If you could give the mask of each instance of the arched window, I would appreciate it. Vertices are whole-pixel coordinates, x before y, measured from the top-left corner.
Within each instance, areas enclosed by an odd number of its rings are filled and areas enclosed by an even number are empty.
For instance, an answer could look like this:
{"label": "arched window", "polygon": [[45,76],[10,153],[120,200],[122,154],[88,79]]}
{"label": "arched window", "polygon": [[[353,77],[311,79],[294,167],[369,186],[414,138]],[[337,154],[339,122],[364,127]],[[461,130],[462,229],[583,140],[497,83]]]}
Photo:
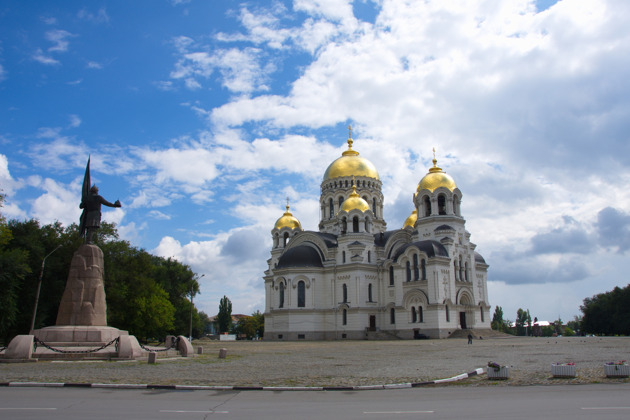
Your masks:
{"label": "arched window", "polygon": [[442,194],[441,193],[438,197],[438,211],[439,215],[446,215],[446,197]]}
{"label": "arched window", "polygon": [[465,277],[464,276],[464,266],[463,261],[461,255],[459,258],[459,277],[460,281],[464,281]]}
{"label": "arched window", "polygon": [[330,198],[329,201],[329,218],[333,218],[334,214],[334,203],[332,198]]}
{"label": "arched window", "polygon": [[447,305],[445,306],[446,322],[450,322],[450,313],[449,306]]}
{"label": "arched window", "polygon": [[368,263],[372,262],[371,261],[371,251],[368,251],[367,256]]}
{"label": "arched window", "polygon": [[372,286],[371,282],[368,286],[368,302],[373,302],[372,290]]}
{"label": "arched window", "polygon": [[342,263],[345,263],[346,261],[346,252],[344,251],[342,251]]}
{"label": "arched window", "polygon": [[457,281],[459,281],[459,275],[458,262],[456,257],[453,262],[454,274],[456,282]]}
{"label": "arched window", "polygon": [[348,296],[347,285],[343,283],[342,290],[343,303],[347,303],[348,301]]}
{"label": "arched window", "polygon": [[392,307],[390,310],[390,322],[391,324],[395,324],[395,308]]}
{"label": "arched window", "polygon": [[431,205],[430,198],[427,196],[425,196],[424,199],[424,208],[425,212],[424,216],[428,217],[429,216],[430,216],[432,212],[431,209]]}
{"label": "arched window", "polygon": [[342,234],[345,234],[347,230],[347,219],[344,217],[342,221]]}
{"label": "arched window", "polygon": [[373,212],[375,217],[378,217],[377,212],[376,202],[376,198],[373,198],[372,201],[372,206]]}
{"label": "arched window", "polygon": [[418,256],[419,255],[415,254],[413,256],[413,265],[414,275],[413,279],[416,281],[419,280],[419,271],[418,260]]}
{"label": "arched window", "polygon": [[305,282],[303,281],[299,281],[297,286],[298,294],[298,307],[305,307]]}
{"label": "arched window", "polygon": [[411,281],[411,265],[409,261],[407,261],[406,264],[406,280],[407,282]]}
{"label": "arched window", "polygon": [[464,271],[465,277],[465,281],[467,282],[471,281],[469,279],[469,269],[468,262],[465,262],[465,267],[464,265],[465,270]]}
{"label": "arched window", "polygon": [[421,262],[421,278],[422,280],[426,280],[427,279],[426,274],[426,263],[425,259],[422,259]]}
{"label": "arched window", "polygon": [[359,220],[357,216],[353,217],[353,231],[354,233],[358,233],[359,231]]}
{"label": "arched window", "polygon": [[392,286],[394,285],[394,268],[395,267],[391,266],[389,268],[389,285]]}
{"label": "arched window", "polygon": [[289,239],[289,233],[287,232],[285,232],[283,236],[283,246],[287,246],[286,245]]}
{"label": "arched window", "polygon": [[339,197],[338,202],[339,209],[341,210],[341,209],[344,199],[343,197]]}
{"label": "arched window", "polygon": [[347,310],[345,309],[343,309],[342,314],[342,325],[347,325]]}
{"label": "arched window", "polygon": [[284,290],[285,292],[284,284],[282,283],[280,283],[279,288],[279,308],[283,308],[284,304]]}
{"label": "arched window", "polygon": [[424,322],[423,317],[423,308],[424,307],[420,306],[418,308],[418,315],[419,321],[420,323]]}
{"label": "arched window", "polygon": [[416,308],[414,307],[410,308],[412,309],[411,313],[412,321],[410,322],[415,323],[417,322],[417,317]]}

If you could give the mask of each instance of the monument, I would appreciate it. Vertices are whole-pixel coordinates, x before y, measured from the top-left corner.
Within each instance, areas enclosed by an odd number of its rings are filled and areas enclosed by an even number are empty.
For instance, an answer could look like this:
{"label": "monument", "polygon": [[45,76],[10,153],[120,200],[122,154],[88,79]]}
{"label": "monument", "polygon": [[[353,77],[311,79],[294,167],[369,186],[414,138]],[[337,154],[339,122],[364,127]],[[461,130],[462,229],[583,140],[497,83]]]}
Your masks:
{"label": "monument", "polygon": [[[121,207],[120,201],[111,203],[100,196],[98,188],[90,185],[90,159],[88,159],[83,183],[81,204],[82,212],[79,230],[84,242],[73,255],[66,285],[59,307],[56,325],[35,330],[30,335],[18,335],[9,344],[4,354],[4,359],[25,360],[43,358],[81,359],[86,358],[113,359],[135,359],[147,357],[136,338],[127,332],[107,325],[107,315],[106,298],[104,287],[104,259],[102,250],[93,243],[96,232],[100,227],[101,219],[101,206]],[[192,345],[182,336],[178,341],[178,349],[183,356],[193,354]]]}

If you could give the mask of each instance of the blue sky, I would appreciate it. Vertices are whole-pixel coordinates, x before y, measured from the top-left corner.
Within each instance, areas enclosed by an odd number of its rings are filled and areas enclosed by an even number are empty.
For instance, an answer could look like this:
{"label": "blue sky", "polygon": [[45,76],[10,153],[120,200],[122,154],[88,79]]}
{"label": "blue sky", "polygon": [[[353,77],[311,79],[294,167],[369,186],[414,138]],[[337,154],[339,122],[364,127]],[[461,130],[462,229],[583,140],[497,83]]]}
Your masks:
{"label": "blue sky", "polygon": [[630,264],[630,161],[630,83],[629,3],[623,0],[503,1],[304,0],[286,1],[176,1],[26,2],[5,0],[0,6],[0,185],[8,197],[2,212],[7,218],[36,218],[43,222],[78,222],[81,181],[88,155],[92,156],[92,179],[109,201],[120,199],[124,207],[105,212],[104,219],[118,224],[122,238],[157,255],[176,257],[204,276],[196,305],[213,315],[223,294],[231,298],[235,314],[264,309],[263,275],[271,244],[270,229],[283,212],[286,198],[305,229],[317,230],[319,189],[325,168],[344,151],[348,124],[352,124],[356,150],[375,164],[382,178],[388,229],[399,228],[412,209],[412,193],[429,166],[435,146],[440,166],[454,178],[464,195],[462,211],[477,249],[489,262],[490,304],[500,305],[511,320],[520,306],[541,319],[572,318],[584,298],[629,283],[625,268]]}

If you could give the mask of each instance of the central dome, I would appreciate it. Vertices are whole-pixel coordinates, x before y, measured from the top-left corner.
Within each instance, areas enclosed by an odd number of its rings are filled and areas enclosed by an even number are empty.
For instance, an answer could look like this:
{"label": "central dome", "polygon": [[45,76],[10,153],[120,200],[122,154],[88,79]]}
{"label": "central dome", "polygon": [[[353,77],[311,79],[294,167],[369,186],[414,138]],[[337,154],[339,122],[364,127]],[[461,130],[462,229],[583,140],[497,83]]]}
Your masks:
{"label": "central dome", "polygon": [[323,181],[335,178],[356,176],[354,177],[364,177],[373,178],[378,180],[380,179],[377,171],[374,165],[368,160],[359,156],[359,152],[352,149],[353,140],[349,137],[348,142],[348,149],[342,153],[342,156],[330,164],[324,175]]}

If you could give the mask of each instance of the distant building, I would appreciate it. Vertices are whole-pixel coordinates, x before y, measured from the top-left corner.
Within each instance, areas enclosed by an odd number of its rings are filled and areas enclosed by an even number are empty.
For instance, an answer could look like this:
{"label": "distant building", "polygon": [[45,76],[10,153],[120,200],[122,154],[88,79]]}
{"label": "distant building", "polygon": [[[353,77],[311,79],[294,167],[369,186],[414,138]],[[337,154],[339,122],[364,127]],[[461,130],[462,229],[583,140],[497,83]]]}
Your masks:
{"label": "distant building", "polygon": [[445,338],[458,329],[490,329],[490,320],[487,288],[487,263],[475,250],[461,212],[462,194],[452,177],[439,168],[434,156],[433,166],[420,181],[410,203],[414,210],[400,229],[386,230],[386,222],[383,217],[383,197],[379,175],[374,165],[353,149],[353,139],[349,137],[347,150],[327,168],[321,184],[319,231],[304,231],[287,204],[286,211],[277,221],[272,231],[273,245],[264,278],[266,295],[265,314],[265,340],[387,339],[396,337],[410,339],[423,334],[433,338]]}

